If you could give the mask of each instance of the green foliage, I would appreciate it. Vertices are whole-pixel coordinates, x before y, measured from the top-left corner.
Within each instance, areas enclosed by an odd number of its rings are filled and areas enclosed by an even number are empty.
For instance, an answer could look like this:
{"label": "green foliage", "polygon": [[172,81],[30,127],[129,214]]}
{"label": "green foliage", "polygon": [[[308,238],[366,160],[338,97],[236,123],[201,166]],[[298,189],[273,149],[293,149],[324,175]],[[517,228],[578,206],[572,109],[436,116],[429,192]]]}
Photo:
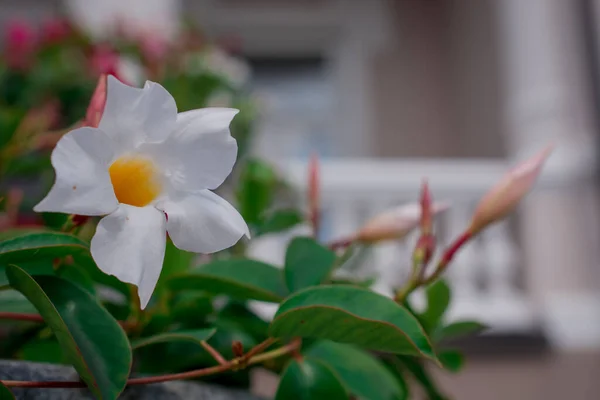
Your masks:
{"label": "green foliage", "polygon": [[314,239],[303,237],[299,237],[292,240],[287,249],[285,257],[285,264],[284,271],[285,279],[288,289],[292,292],[325,282],[331,273],[336,258],[335,253],[317,243]]}
{"label": "green foliage", "polygon": [[275,400],[318,400],[337,399],[341,400],[348,399],[348,395],[345,388],[336,374],[332,369],[322,362],[308,358],[304,358],[298,361],[292,359],[282,374]]}
{"label": "green foliage", "polygon": [[12,393],[6,386],[1,383],[0,384],[0,399],[4,400],[8,400],[15,399],[15,397]]}
{"label": "green foliage", "polygon": [[427,332],[431,332],[439,323],[447,308],[450,303],[451,293],[450,288],[444,280],[439,280],[426,287],[427,304],[427,308],[424,313],[419,316],[419,319],[423,325]]}
{"label": "green foliage", "polygon": [[396,378],[377,358],[354,346],[326,341],[321,341],[314,345],[306,352],[306,356],[319,360],[333,369],[338,375],[349,392],[362,399],[376,400],[405,399],[406,395],[403,385]]}
{"label": "green foliage", "polygon": [[37,309],[54,333],[65,355],[91,390],[97,397],[115,399],[123,389],[130,371],[132,359],[131,352],[126,335],[109,313],[87,292],[64,280],[50,276],[40,276],[35,279],[18,267],[8,265],[6,272],[11,285],[25,295]]}
{"label": "green foliage", "polygon": [[435,354],[431,344],[416,319],[405,309],[389,298],[361,288],[341,285],[331,286],[323,285],[298,292],[285,300],[280,306],[271,324],[269,332],[272,336],[287,338],[296,336],[325,339],[346,343],[351,343],[369,349],[400,354],[413,354],[435,359]]}
{"label": "green foliage", "polygon": [[193,330],[169,332],[133,341],[131,344],[133,350],[159,343],[179,341],[185,341],[199,344],[203,341],[207,340],[215,334],[216,329],[203,329],[199,330]]}
{"label": "green foliage", "polygon": [[201,290],[216,294],[221,293],[242,300],[250,299],[274,302],[279,302],[284,298],[287,292],[283,282],[283,277],[280,270],[273,266],[258,261],[243,259],[232,259],[215,261],[195,268],[186,274],[175,276],[168,282],[173,290]]}
{"label": "green foliage", "polygon": [[[464,366],[463,354],[445,346],[456,337],[478,333],[485,327],[474,321],[446,321],[452,294],[445,281],[439,280],[426,287],[427,306],[421,314],[414,311],[407,299],[402,304],[368,289],[375,280],[352,276],[352,267],[364,263],[370,246],[354,243],[338,254],[309,236],[291,238],[283,265],[272,265],[245,257],[246,242],[197,261],[197,255],[180,250],[168,239],[161,276],[149,307],[140,311],[134,287],[102,272],[91,257],[89,246],[98,218],[93,217],[83,226],[75,226],[70,215],[47,213],[35,216],[29,211],[53,179],[48,148],[37,146],[47,133],[63,132],[81,122],[98,77],[90,72],[88,55],[98,48],[78,32],[59,44],[41,44],[27,69],[12,68],[0,59],[0,199],[15,181],[36,188],[15,207],[28,222],[25,228],[17,218],[4,225],[9,206],[0,202],[0,309],[3,339],[0,343],[0,357],[71,364],[98,399],[117,399],[130,375],[170,373],[214,367],[219,363],[206,348],[207,343],[231,363],[225,373],[201,378],[230,386],[249,387],[249,370],[258,364],[282,376],[276,399],[339,399],[402,400],[410,398],[410,382],[416,381],[432,400],[447,399],[430,375],[430,369],[442,367],[456,373]],[[172,93],[180,111],[204,107],[219,94],[229,98],[227,105],[241,110],[230,126],[237,141],[239,162],[222,191],[235,194],[234,203],[250,227],[253,238],[286,232],[306,221],[296,193],[292,192],[270,163],[247,156],[256,109],[249,95],[223,72],[207,65],[208,46],[178,48],[161,65],[149,65],[140,46],[125,41],[114,44],[114,50],[126,55]],[[256,301],[269,303],[277,311],[272,320],[256,315]],[[238,356],[263,343],[270,345],[249,359]],[[14,398],[0,383],[0,398]],[[338,266],[350,275],[336,275]]]}

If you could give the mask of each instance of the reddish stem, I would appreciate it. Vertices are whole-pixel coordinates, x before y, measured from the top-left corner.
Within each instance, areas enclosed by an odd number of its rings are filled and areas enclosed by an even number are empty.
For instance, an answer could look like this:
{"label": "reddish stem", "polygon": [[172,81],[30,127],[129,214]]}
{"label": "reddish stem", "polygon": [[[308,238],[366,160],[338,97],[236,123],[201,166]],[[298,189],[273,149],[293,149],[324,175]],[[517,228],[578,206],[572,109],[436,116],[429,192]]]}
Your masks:
{"label": "reddish stem", "polygon": [[[294,341],[278,349],[247,359],[246,363],[242,362],[244,357],[231,360],[222,365],[179,373],[147,377],[133,378],[128,379],[127,386],[157,383],[169,381],[196,378],[216,374],[240,367],[241,364],[248,365],[254,364],[292,352],[298,349],[300,345],[300,341]],[[7,387],[36,388],[82,388],[87,386],[83,381],[13,381],[5,380],[0,383]],[[274,339],[267,339],[266,341],[256,346],[259,350],[264,349],[273,343]]]}
{"label": "reddish stem", "polygon": [[467,230],[462,234],[446,249],[438,263],[437,267],[433,274],[428,278],[423,281],[422,284],[428,284],[434,281],[442,274],[453,259],[456,254],[472,237],[471,231]]}
{"label": "reddish stem", "polygon": [[201,341],[201,345],[220,365],[224,365],[228,363],[225,359],[218,351],[205,341]]}

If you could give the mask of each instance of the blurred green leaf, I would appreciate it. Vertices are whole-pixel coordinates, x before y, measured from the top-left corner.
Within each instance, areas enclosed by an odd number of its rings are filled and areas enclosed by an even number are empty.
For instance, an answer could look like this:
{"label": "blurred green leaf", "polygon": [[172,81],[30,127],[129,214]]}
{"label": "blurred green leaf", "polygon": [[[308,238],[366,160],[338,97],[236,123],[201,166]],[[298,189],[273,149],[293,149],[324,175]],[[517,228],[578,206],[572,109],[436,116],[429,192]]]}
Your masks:
{"label": "blurred green leaf", "polygon": [[443,279],[440,279],[426,287],[427,309],[419,317],[419,318],[427,332],[433,331],[440,321],[450,303],[451,293],[449,286]]}
{"label": "blurred green leaf", "polygon": [[[35,261],[24,261],[18,262],[17,266],[25,270],[28,274],[33,275],[54,275],[55,273],[52,260],[46,259]],[[5,272],[7,264],[6,266],[0,262],[0,288],[10,285]]]}
{"label": "blurred green leaf", "polygon": [[395,357],[394,362],[399,364],[408,371],[423,388],[427,395],[429,400],[449,400],[446,396],[441,393],[433,379],[430,375],[429,371],[423,366],[423,362],[421,360],[411,357]]}
{"label": "blurred green leaf", "polygon": [[159,343],[179,341],[185,341],[195,343],[199,345],[202,341],[206,341],[216,333],[216,329],[212,328],[205,329],[168,332],[145,338],[135,340],[130,343],[133,350],[143,347]]}
{"label": "blurred green leaf", "polygon": [[285,257],[285,263],[284,274],[287,286],[291,293],[307,287],[317,285],[327,280],[332,270],[336,257],[334,252],[324,247],[311,238],[305,237],[297,237],[292,240],[287,249]]}
{"label": "blurred green leaf", "polygon": [[474,321],[458,321],[449,324],[436,330],[433,335],[436,341],[446,340],[456,338],[462,336],[472,335],[479,333],[487,328],[486,326],[478,322]]}
{"label": "blurred green leaf", "polygon": [[212,297],[206,293],[183,292],[175,295],[171,302],[170,308],[172,317],[173,320],[187,327],[198,327],[198,323],[202,323],[205,317],[213,312]]}
{"label": "blurred green leaf", "polygon": [[239,180],[237,194],[237,201],[239,205],[240,213],[248,224],[259,226],[264,212],[271,206],[278,179],[274,170],[271,166],[264,162],[256,159],[249,159],[242,167],[242,171]]}
{"label": "blurred green leaf", "polygon": [[15,397],[9,389],[1,383],[0,384],[0,399],[4,400],[8,400],[15,399]]}
{"label": "blurred green leaf", "polygon": [[66,356],[93,393],[99,398],[116,399],[124,388],[130,371],[132,361],[131,350],[126,335],[118,324],[112,317],[89,293],[73,284],[57,277],[43,276],[33,278],[20,268],[10,265],[6,270],[11,286],[23,293],[35,306],[55,335]]}
{"label": "blurred green leaf", "polygon": [[282,271],[275,267],[261,262],[247,259],[231,259],[229,260],[218,260],[192,269],[189,273],[173,276],[169,281],[169,286],[175,290],[201,290],[216,294],[225,294],[237,299],[245,300],[250,299],[272,302],[280,302],[287,293],[284,283]]}
{"label": "blurred green leaf", "polygon": [[0,242],[0,264],[17,263],[20,261],[31,261],[35,259],[54,258],[60,257],[76,253],[85,253],[89,252],[89,247],[87,243],[74,236],[68,234],[55,232],[46,232],[42,233],[30,233]]}
{"label": "blurred green leaf", "polygon": [[348,399],[348,394],[340,379],[334,371],[324,363],[310,358],[305,358],[299,361],[291,360],[282,375],[276,395],[275,400],[302,400],[337,399],[341,400]]}
{"label": "blurred green leaf", "polygon": [[161,272],[160,277],[155,290],[155,296],[161,296],[164,290],[166,283],[171,276],[184,273],[190,269],[197,254],[178,249],[169,238],[167,241],[165,255]]}
{"label": "blurred green leaf", "polygon": [[230,301],[227,305],[220,310],[217,316],[217,319],[219,326],[227,326],[227,327],[245,331],[253,337],[255,341],[260,342],[266,339],[268,334],[269,323],[265,321],[250,310],[242,303]]}
{"label": "blurred green leaf", "polygon": [[265,216],[263,221],[258,225],[254,237],[272,233],[278,233],[290,229],[303,222],[304,219],[302,214],[298,210],[292,209],[286,209],[282,210],[276,210]]}
{"label": "blurred green leaf", "polygon": [[405,398],[404,391],[395,378],[380,361],[368,353],[354,346],[326,341],[321,341],[309,348],[305,355],[323,362],[334,370],[351,393],[361,399],[376,400],[400,400]]}
{"label": "blurred green leaf", "polygon": [[462,353],[456,350],[443,350],[438,353],[438,358],[445,369],[451,372],[456,373],[460,371],[464,365],[464,357]]}
{"label": "blurred green leaf", "polygon": [[[87,272],[84,269],[80,268],[76,265],[62,265],[56,270],[56,275],[61,278],[69,281],[79,286],[83,289],[87,291],[94,296],[96,295],[96,291],[94,286],[94,282]],[[31,274],[28,270],[22,267],[25,271]]]}
{"label": "blurred green leaf", "polygon": [[[37,313],[36,309],[26,297],[19,292],[15,290],[2,290],[0,293],[0,311],[7,312],[22,313],[26,314]],[[6,320],[4,321],[0,320],[0,323],[5,323],[12,322],[14,321]]]}
{"label": "blurred green leaf", "polygon": [[344,343],[351,343],[367,349],[402,354],[421,355],[432,359],[436,357],[428,338],[415,318],[405,309],[389,298],[365,289],[351,286],[335,285],[336,286],[325,285],[306,289],[296,293],[286,299],[280,306],[270,326],[269,332],[272,337],[290,338],[295,336],[326,339]]}
{"label": "blurred green leaf", "polygon": [[19,351],[19,359],[35,362],[41,362],[59,364],[68,364],[69,362],[66,358],[57,340],[53,337],[39,338],[39,337],[26,343]]}

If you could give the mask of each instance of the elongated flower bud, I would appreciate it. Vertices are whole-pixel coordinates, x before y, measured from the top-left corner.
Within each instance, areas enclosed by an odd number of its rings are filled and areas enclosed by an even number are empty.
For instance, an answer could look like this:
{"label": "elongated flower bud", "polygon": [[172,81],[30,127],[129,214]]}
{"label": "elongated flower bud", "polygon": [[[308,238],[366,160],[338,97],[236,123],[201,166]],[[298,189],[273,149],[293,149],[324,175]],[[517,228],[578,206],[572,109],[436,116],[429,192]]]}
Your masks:
{"label": "elongated flower bud", "polygon": [[104,73],[99,79],[96,87],[89,104],[86,114],[84,125],[92,127],[98,127],[103,113],[106,101],[107,95],[107,77]]}
{"label": "elongated flower bud", "polygon": [[473,235],[479,232],[488,226],[502,219],[513,210],[531,189],[541,171],[543,165],[552,150],[552,146],[548,146],[543,150],[529,159],[519,164],[512,169],[494,186],[484,195],[475,211],[471,224],[468,231]]}
{"label": "elongated flower bud", "polygon": [[[371,243],[388,240],[396,240],[404,237],[420,224],[421,216],[421,205],[418,203],[412,203],[394,208],[377,215],[366,223],[358,232],[356,237],[359,242]],[[431,208],[432,216],[447,209],[448,205],[444,203],[434,203]]]}

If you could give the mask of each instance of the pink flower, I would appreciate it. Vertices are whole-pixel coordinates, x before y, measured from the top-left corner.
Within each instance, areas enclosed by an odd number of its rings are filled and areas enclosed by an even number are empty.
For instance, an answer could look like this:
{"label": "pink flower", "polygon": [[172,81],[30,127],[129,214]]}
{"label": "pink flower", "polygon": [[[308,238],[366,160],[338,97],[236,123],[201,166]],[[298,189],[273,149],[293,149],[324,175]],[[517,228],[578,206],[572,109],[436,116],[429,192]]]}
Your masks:
{"label": "pink flower", "polygon": [[27,68],[30,63],[31,58],[36,46],[36,39],[34,31],[30,24],[21,20],[14,20],[8,23],[6,30],[6,53],[7,61],[10,67],[20,69]]}
{"label": "pink flower", "polygon": [[468,231],[473,235],[479,232],[488,226],[500,220],[512,211],[531,189],[541,171],[543,165],[552,150],[552,146],[548,146],[543,150],[529,159],[519,164],[512,169],[494,186],[483,196],[475,212],[470,226]]}
{"label": "pink flower", "polygon": [[103,113],[106,101],[107,95],[107,77],[104,73],[99,79],[96,87],[89,104],[85,117],[84,126],[98,127]]}
{"label": "pink flower", "polygon": [[45,21],[42,25],[42,39],[44,43],[49,44],[54,44],[59,42],[68,37],[73,31],[72,27],[68,21],[64,19],[58,18],[54,18]]}

